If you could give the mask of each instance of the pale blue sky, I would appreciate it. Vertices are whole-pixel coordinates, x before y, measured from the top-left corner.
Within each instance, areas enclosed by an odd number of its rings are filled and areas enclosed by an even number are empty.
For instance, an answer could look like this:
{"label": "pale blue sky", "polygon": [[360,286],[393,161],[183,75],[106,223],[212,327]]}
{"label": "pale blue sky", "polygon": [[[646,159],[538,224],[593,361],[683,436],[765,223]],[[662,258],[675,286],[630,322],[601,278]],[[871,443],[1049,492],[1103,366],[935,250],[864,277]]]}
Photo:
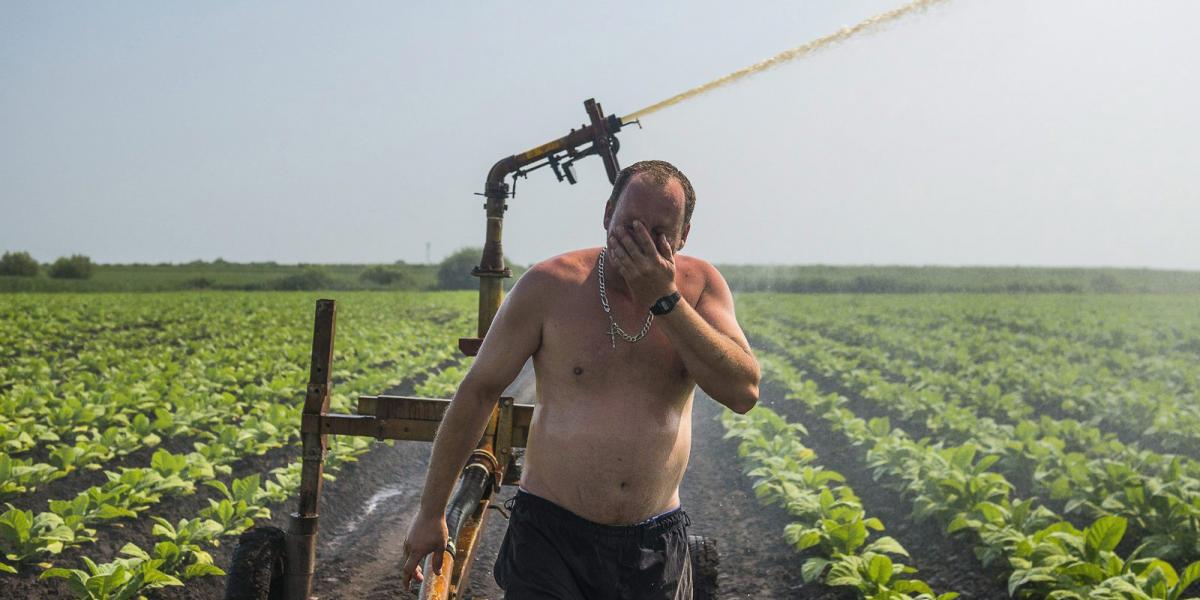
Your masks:
{"label": "pale blue sky", "polygon": [[[436,3],[0,2],[0,250],[26,250],[42,261],[78,251],[105,262],[209,259],[344,262],[422,261],[429,241],[434,259],[483,239],[479,193],[488,167],[499,158],[555,138],[584,121],[581,101],[592,96],[620,115],[897,5],[896,1],[795,0],[786,2]],[[1199,3],[1184,0],[1152,2],[950,0],[921,15],[650,117],[621,134],[623,164],[655,157],[673,161],[692,177],[699,198],[688,253],[719,262],[1144,266],[1200,270],[1200,84]],[[594,157],[579,164],[580,184],[571,188],[542,171],[521,182],[506,222],[505,248],[516,262],[529,263],[569,249],[602,243],[600,219],[608,182]]]}

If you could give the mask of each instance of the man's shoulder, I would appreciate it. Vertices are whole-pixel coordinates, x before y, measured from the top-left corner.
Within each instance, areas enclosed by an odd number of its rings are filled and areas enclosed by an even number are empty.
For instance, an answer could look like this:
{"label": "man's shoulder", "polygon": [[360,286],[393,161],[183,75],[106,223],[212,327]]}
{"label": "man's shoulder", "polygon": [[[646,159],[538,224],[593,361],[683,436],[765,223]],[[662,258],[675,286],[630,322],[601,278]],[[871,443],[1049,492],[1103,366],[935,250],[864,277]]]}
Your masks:
{"label": "man's shoulder", "polygon": [[676,270],[688,278],[695,278],[706,287],[709,283],[715,279],[719,279],[723,281],[723,277],[715,266],[705,259],[687,255],[675,255]]}
{"label": "man's shoulder", "polygon": [[707,260],[691,256],[676,255],[675,259],[678,277],[690,288],[699,291],[694,301],[698,307],[708,294],[715,293],[719,296],[728,295],[728,284],[717,268]]}
{"label": "man's shoulder", "polygon": [[533,265],[526,273],[523,278],[533,274],[535,285],[552,287],[582,283],[588,278],[595,266],[599,248],[585,248],[566,252],[539,262]]}
{"label": "man's shoulder", "polygon": [[707,275],[718,272],[714,265],[704,259],[689,255],[677,254],[675,257],[675,261],[678,268],[694,272],[698,274]]}
{"label": "man's shoulder", "polygon": [[564,253],[535,263],[522,274],[512,292],[522,299],[521,303],[531,302],[538,303],[549,298],[554,298],[571,288],[585,283],[591,271],[599,248],[578,250]]}

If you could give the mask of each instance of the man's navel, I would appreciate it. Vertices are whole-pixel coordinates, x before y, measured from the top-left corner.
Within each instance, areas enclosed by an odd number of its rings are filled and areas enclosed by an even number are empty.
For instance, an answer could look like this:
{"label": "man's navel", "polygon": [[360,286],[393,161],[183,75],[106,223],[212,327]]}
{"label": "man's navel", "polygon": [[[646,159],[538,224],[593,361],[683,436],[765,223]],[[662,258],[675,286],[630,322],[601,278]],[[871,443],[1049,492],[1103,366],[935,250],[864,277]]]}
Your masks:
{"label": "man's navel", "polygon": [[573,373],[577,376],[582,375],[583,371],[582,367],[578,366],[574,366]]}

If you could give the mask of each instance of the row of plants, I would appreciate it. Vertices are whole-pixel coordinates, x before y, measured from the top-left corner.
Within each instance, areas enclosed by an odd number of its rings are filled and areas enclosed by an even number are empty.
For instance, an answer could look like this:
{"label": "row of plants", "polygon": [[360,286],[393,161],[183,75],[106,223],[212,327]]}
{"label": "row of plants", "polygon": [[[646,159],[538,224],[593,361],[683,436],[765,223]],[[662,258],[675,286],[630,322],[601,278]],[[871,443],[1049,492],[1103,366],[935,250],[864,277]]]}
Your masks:
{"label": "row of plants", "polygon": [[[803,312],[789,311],[787,318],[806,328],[857,345],[882,347],[946,371],[982,362],[992,362],[1008,355],[1048,356],[1074,363],[1085,363],[1119,377],[1166,383],[1183,391],[1195,391],[1197,382],[1193,364],[1200,352],[1200,330],[1188,297],[1119,297],[1010,299],[991,297],[926,297],[921,303],[890,299],[886,301],[857,301],[848,305],[823,304],[816,311],[802,298],[791,301],[804,308]],[[893,345],[905,334],[921,333],[916,345]],[[949,339],[956,342],[948,347],[940,343]]]}
{"label": "row of plants", "polygon": [[863,506],[841,474],[818,466],[816,454],[800,441],[807,433],[801,424],[790,423],[769,409],[760,406],[743,415],[727,411],[720,416],[727,438],[735,437],[739,440],[738,453],[746,463],[746,473],[752,480],[756,496],[764,503],[781,507],[797,520],[785,526],[784,536],[796,550],[807,554],[800,571],[805,582],[854,589],[858,597],[873,600],[953,600],[959,593],[949,592],[936,595],[927,583],[912,576],[917,571],[895,557],[908,557],[908,552],[893,537],[877,535],[885,529],[880,519],[866,516]]}
{"label": "row of plants", "polygon": [[[797,331],[791,335],[789,347],[793,354],[803,352],[812,368],[828,375],[827,379],[856,391],[869,392],[878,388],[893,388],[887,393],[898,400],[897,409],[908,417],[924,417],[932,428],[938,425],[938,415],[946,410],[952,415],[965,411],[985,415],[1001,425],[1011,425],[1018,433],[1044,431],[1064,442],[1067,450],[1083,453],[1091,457],[1105,457],[1133,464],[1151,474],[1161,475],[1175,468],[1182,468],[1192,477],[1200,477],[1200,464],[1182,455],[1145,450],[1135,444],[1124,444],[1117,436],[1094,425],[1068,417],[1039,415],[1016,393],[1006,391],[995,383],[964,377],[959,373],[914,368],[906,361],[888,356],[885,351],[861,346],[849,346],[816,333]],[[768,331],[779,332],[780,328],[772,327]],[[1180,458],[1179,467],[1171,466]]]}
{"label": "row of plants", "polygon": [[[802,298],[783,298],[779,325],[788,330],[812,332],[857,349],[866,359],[878,358],[902,365],[904,370],[939,373],[948,392],[965,397],[980,396],[975,391],[995,384],[998,396],[987,404],[997,417],[1022,418],[1038,413],[1070,417],[1118,432],[1127,441],[1142,440],[1162,449],[1194,454],[1200,447],[1200,403],[1196,395],[1200,385],[1200,321],[1194,313],[1178,320],[1177,302],[1149,299],[1136,311],[1128,298],[1089,300],[1084,304],[1093,311],[1109,310],[1107,324],[1094,318],[1084,322],[1098,336],[1140,342],[1140,350],[1132,351],[1031,330],[1029,324],[1002,327],[996,300],[973,304],[954,299],[923,303],[856,302],[848,306],[816,305]],[[1044,300],[1034,307],[1019,305],[1023,310],[1037,309],[1054,316],[1065,310]],[[1001,314],[1019,321],[1023,314],[1010,306]],[[1142,329],[1156,331],[1151,347]]]}
{"label": "row of plants", "polygon": [[[151,533],[159,540],[149,552],[130,542],[122,547],[119,558],[100,564],[85,556],[81,558],[83,570],[49,566],[40,577],[44,579],[64,578],[74,598],[85,600],[130,600],[149,590],[171,586],[183,586],[188,579],[226,573],[215,563],[206,548],[218,546],[223,538],[239,535],[261,520],[271,518],[270,506],[283,503],[299,490],[301,461],[291,461],[287,466],[273,469],[270,478],[261,482],[257,474],[234,480],[228,485],[218,479],[204,482],[220,492],[219,499],[208,499],[210,506],[201,510],[197,518],[181,520],[175,525],[159,517],[151,517],[155,523]],[[325,479],[335,480],[333,473],[371,448],[372,440],[354,437],[334,437],[327,456]],[[426,378],[414,391],[425,398],[451,396],[470,362],[465,360],[440,370]],[[14,572],[0,561],[0,572]]]}
{"label": "row of plants", "polygon": [[[229,310],[215,297],[202,302],[192,299],[167,309],[175,316],[184,311],[253,316],[232,318],[220,325],[237,334],[219,335],[207,331],[217,325],[209,321],[199,336],[180,325],[179,338],[167,346],[192,347],[192,352],[177,356],[166,353],[152,359],[152,368],[139,353],[154,354],[154,349],[141,346],[122,352],[112,345],[99,344],[108,353],[104,369],[60,372],[31,380],[0,393],[0,442],[5,452],[0,459],[0,500],[10,499],[80,469],[98,469],[111,460],[176,436],[193,437],[256,412],[269,412],[303,380],[308,344],[295,297],[269,298],[256,297],[249,307],[231,301],[232,307],[255,310]],[[383,369],[409,370],[405,362],[424,360],[418,353],[439,326],[435,317],[463,313],[457,307],[417,305],[407,308],[383,305],[383,314],[357,328],[354,344],[339,352],[339,373],[343,376]],[[36,444],[47,458],[42,462],[15,456]],[[117,368],[123,358],[128,360],[127,368]]]}
{"label": "row of plants", "polygon": [[887,374],[840,362],[824,362],[831,355],[812,344],[796,344],[793,336],[777,328],[757,332],[761,340],[808,367],[827,373],[839,367],[851,367],[835,379],[837,390],[868,401],[886,413],[900,416],[904,422],[922,424],[929,436],[948,443],[971,443],[997,459],[996,470],[1017,481],[1028,481],[1025,487],[1037,495],[1064,503],[1064,512],[1094,518],[1109,515],[1121,516],[1132,522],[1134,538],[1148,542],[1152,555],[1168,559],[1192,560],[1200,558],[1200,478],[1194,473],[1195,463],[1176,457],[1166,457],[1101,438],[1093,430],[1087,452],[1066,451],[1064,437],[1082,439],[1087,428],[1075,422],[1060,422],[1044,417],[1039,420],[1022,420],[1015,426],[1000,423],[945,401],[945,396],[923,380],[894,383],[887,380]]}
{"label": "row of plants", "polygon": [[[1076,419],[1037,414],[1017,393],[1004,391],[998,384],[965,377],[960,373],[915,367],[905,360],[892,357],[889,349],[845,344],[815,331],[800,329],[784,330],[778,323],[758,322],[755,329],[771,343],[786,345],[790,354],[806,363],[814,374],[835,385],[845,386],[854,390],[868,390],[874,386],[904,388],[910,401],[900,403],[896,409],[908,418],[925,414],[931,419],[944,409],[954,412],[971,411],[1018,428],[1038,427],[1052,431],[1054,435],[1063,439],[1069,450],[1148,464],[1159,473],[1164,472],[1179,455],[1146,451],[1133,444],[1124,444],[1112,433]],[[1182,466],[1191,475],[1200,475],[1200,466],[1185,458]],[[986,367],[986,358],[980,357],[981,367]],[[914,339],[910,345],[919,346],[921,342]],[[949,339],[944,345],[954,345]]]}
{"label": "row of plants", "polygon": [[[195,450],[183,456],[157,450],[148,468],[127,468],[105,474],[110,481],[81,493],[71,500],[51,501],[49,512],[11,511],[3,516],[16,524],[10,536],[0,535],[4,559],[14,564],[53,557],[65,548],[94,541],[94,524],[114,519],[139,517],[164,497],[194,493],[196,484],[224,485],[217,476],[228,476],[235,461],[294,443],[298,438],[299,415],[308,356],[306,351],[294,378],[286,387],[274,381],[277,388],[270,402],[242,404],[234,397],[229,407],[240,407],[233,416],[235,422],[215,424],[211,429],[195,431]],[[335,357],[333,411],[349,412],[357,395],[391,389],[406,379],[418,379],[453,360],[455,353],[453,342],[459,332],[470,329],[467,296],[446,295],[435,302],[388,307],[400,318],[378,319],[377,306],[342,304],[339,319],[339,342]],[[272,472],[259,488],[259,502],[253,504],[233,491],[237,482],[201,516],[220,526],[214,538],[239,533],[256,519],[270,514],[261,509],[268,502],[280,502],[296,491],[299,478],[299,461]],[[369,449],[372,439],[335,437],[327,463],[329,479],[339,466]],[[146,578],[135,581],[131,561],[147,564],[145,557],[127,556],[102,567],[105,577],[119,570],[137,588]],[[444,391],[451,377],[457,385],[456,367],[430,376],[422,392]],[[391,328],[383,340],[378,331]],[[311,332],[311,323],[300,334]],[[159,472],[166,467],[174,472]]]}
{"label": "row of plants", "polygon": [[796,369],[780,356],[760,354],[765,374],[833,430],[843,435],[852,445],[866,449],[865,462],[879,482],[895,490],[912,503],[915,521],[934,519],[944,527],[947,535],[968,535],[975,547],[976,557],[985,565],[1002,563],[1011,571],[1007,586],[1011,596],[1025,598],[1083,599],[1098,598],[1141,598],[1179,600],[1200,574],[1200,560],[1180,569],[1157,557],[1143,557],[1144,545],[1123,557],[1116,550],[1125,535],[1126,519],[1116,516],[1105,516],[1080,529],[1033,500],[1013,497],[1013,485],[1002,475],[989,470],[1000,458],[980,454],[974,444],[952,445],[914,439],[882,417],[865,421],[846,408],[847,398],[834,393],[822,393],[814,382],[804,379]]}
{"label": "row of plants", "polygon": [[[0,442],[13,468],[7,478],[0,478],[0,500],[28,491],[80,469],[98,469],[113,458],[158,445],[164,439],[206,431],[278,400],[302,374],[303,334],[284,324],[298,316],[281,310],[249,310],[235,302],[222,311],[217,303],[192,299],[172,304],[157,298],[127,304],[128,297],[99,297],[70,310],[70,305],[54,307],[57,319],[31,319],[36,326],[20,332],[24,354],[5,363],[6,373],[21,382],[0,392]],[[47,460],[40,465],[32,459],[14,457],[36,447]],[[239,356],[234,369],[220,367]],[[208,322],[197,318],[206,314],[214,315]],[[72,298],[53,298],[61,305]],[[101,326],[91,320],[106,319]]]}

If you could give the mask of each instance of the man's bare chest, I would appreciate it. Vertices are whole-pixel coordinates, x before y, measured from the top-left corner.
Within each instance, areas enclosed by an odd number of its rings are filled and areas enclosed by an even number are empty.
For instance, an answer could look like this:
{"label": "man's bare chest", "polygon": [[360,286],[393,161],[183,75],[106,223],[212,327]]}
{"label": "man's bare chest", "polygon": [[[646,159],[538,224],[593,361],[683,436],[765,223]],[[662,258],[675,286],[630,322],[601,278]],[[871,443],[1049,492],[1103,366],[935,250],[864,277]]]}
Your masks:
{"label": "man's bare chest", "polygon": [[[548,315],[543,323],[542,345],[535,357],[540,373],[550,381],[565,382],[584,388],[609,388],[615,385],[628,385],[649,391],[664,386],[674,388],[687,380],[687,372],[682,360],[662,328],[652,321],[646,335],[637,342],[627,342],[620,334],[611,332],[611,323],[601,307],[597,296],[593,304],[573,298]],[[645,322],[645,314],[638,316],[625,311],[615,315],[620,326],[631,335],[638,335]]]}

